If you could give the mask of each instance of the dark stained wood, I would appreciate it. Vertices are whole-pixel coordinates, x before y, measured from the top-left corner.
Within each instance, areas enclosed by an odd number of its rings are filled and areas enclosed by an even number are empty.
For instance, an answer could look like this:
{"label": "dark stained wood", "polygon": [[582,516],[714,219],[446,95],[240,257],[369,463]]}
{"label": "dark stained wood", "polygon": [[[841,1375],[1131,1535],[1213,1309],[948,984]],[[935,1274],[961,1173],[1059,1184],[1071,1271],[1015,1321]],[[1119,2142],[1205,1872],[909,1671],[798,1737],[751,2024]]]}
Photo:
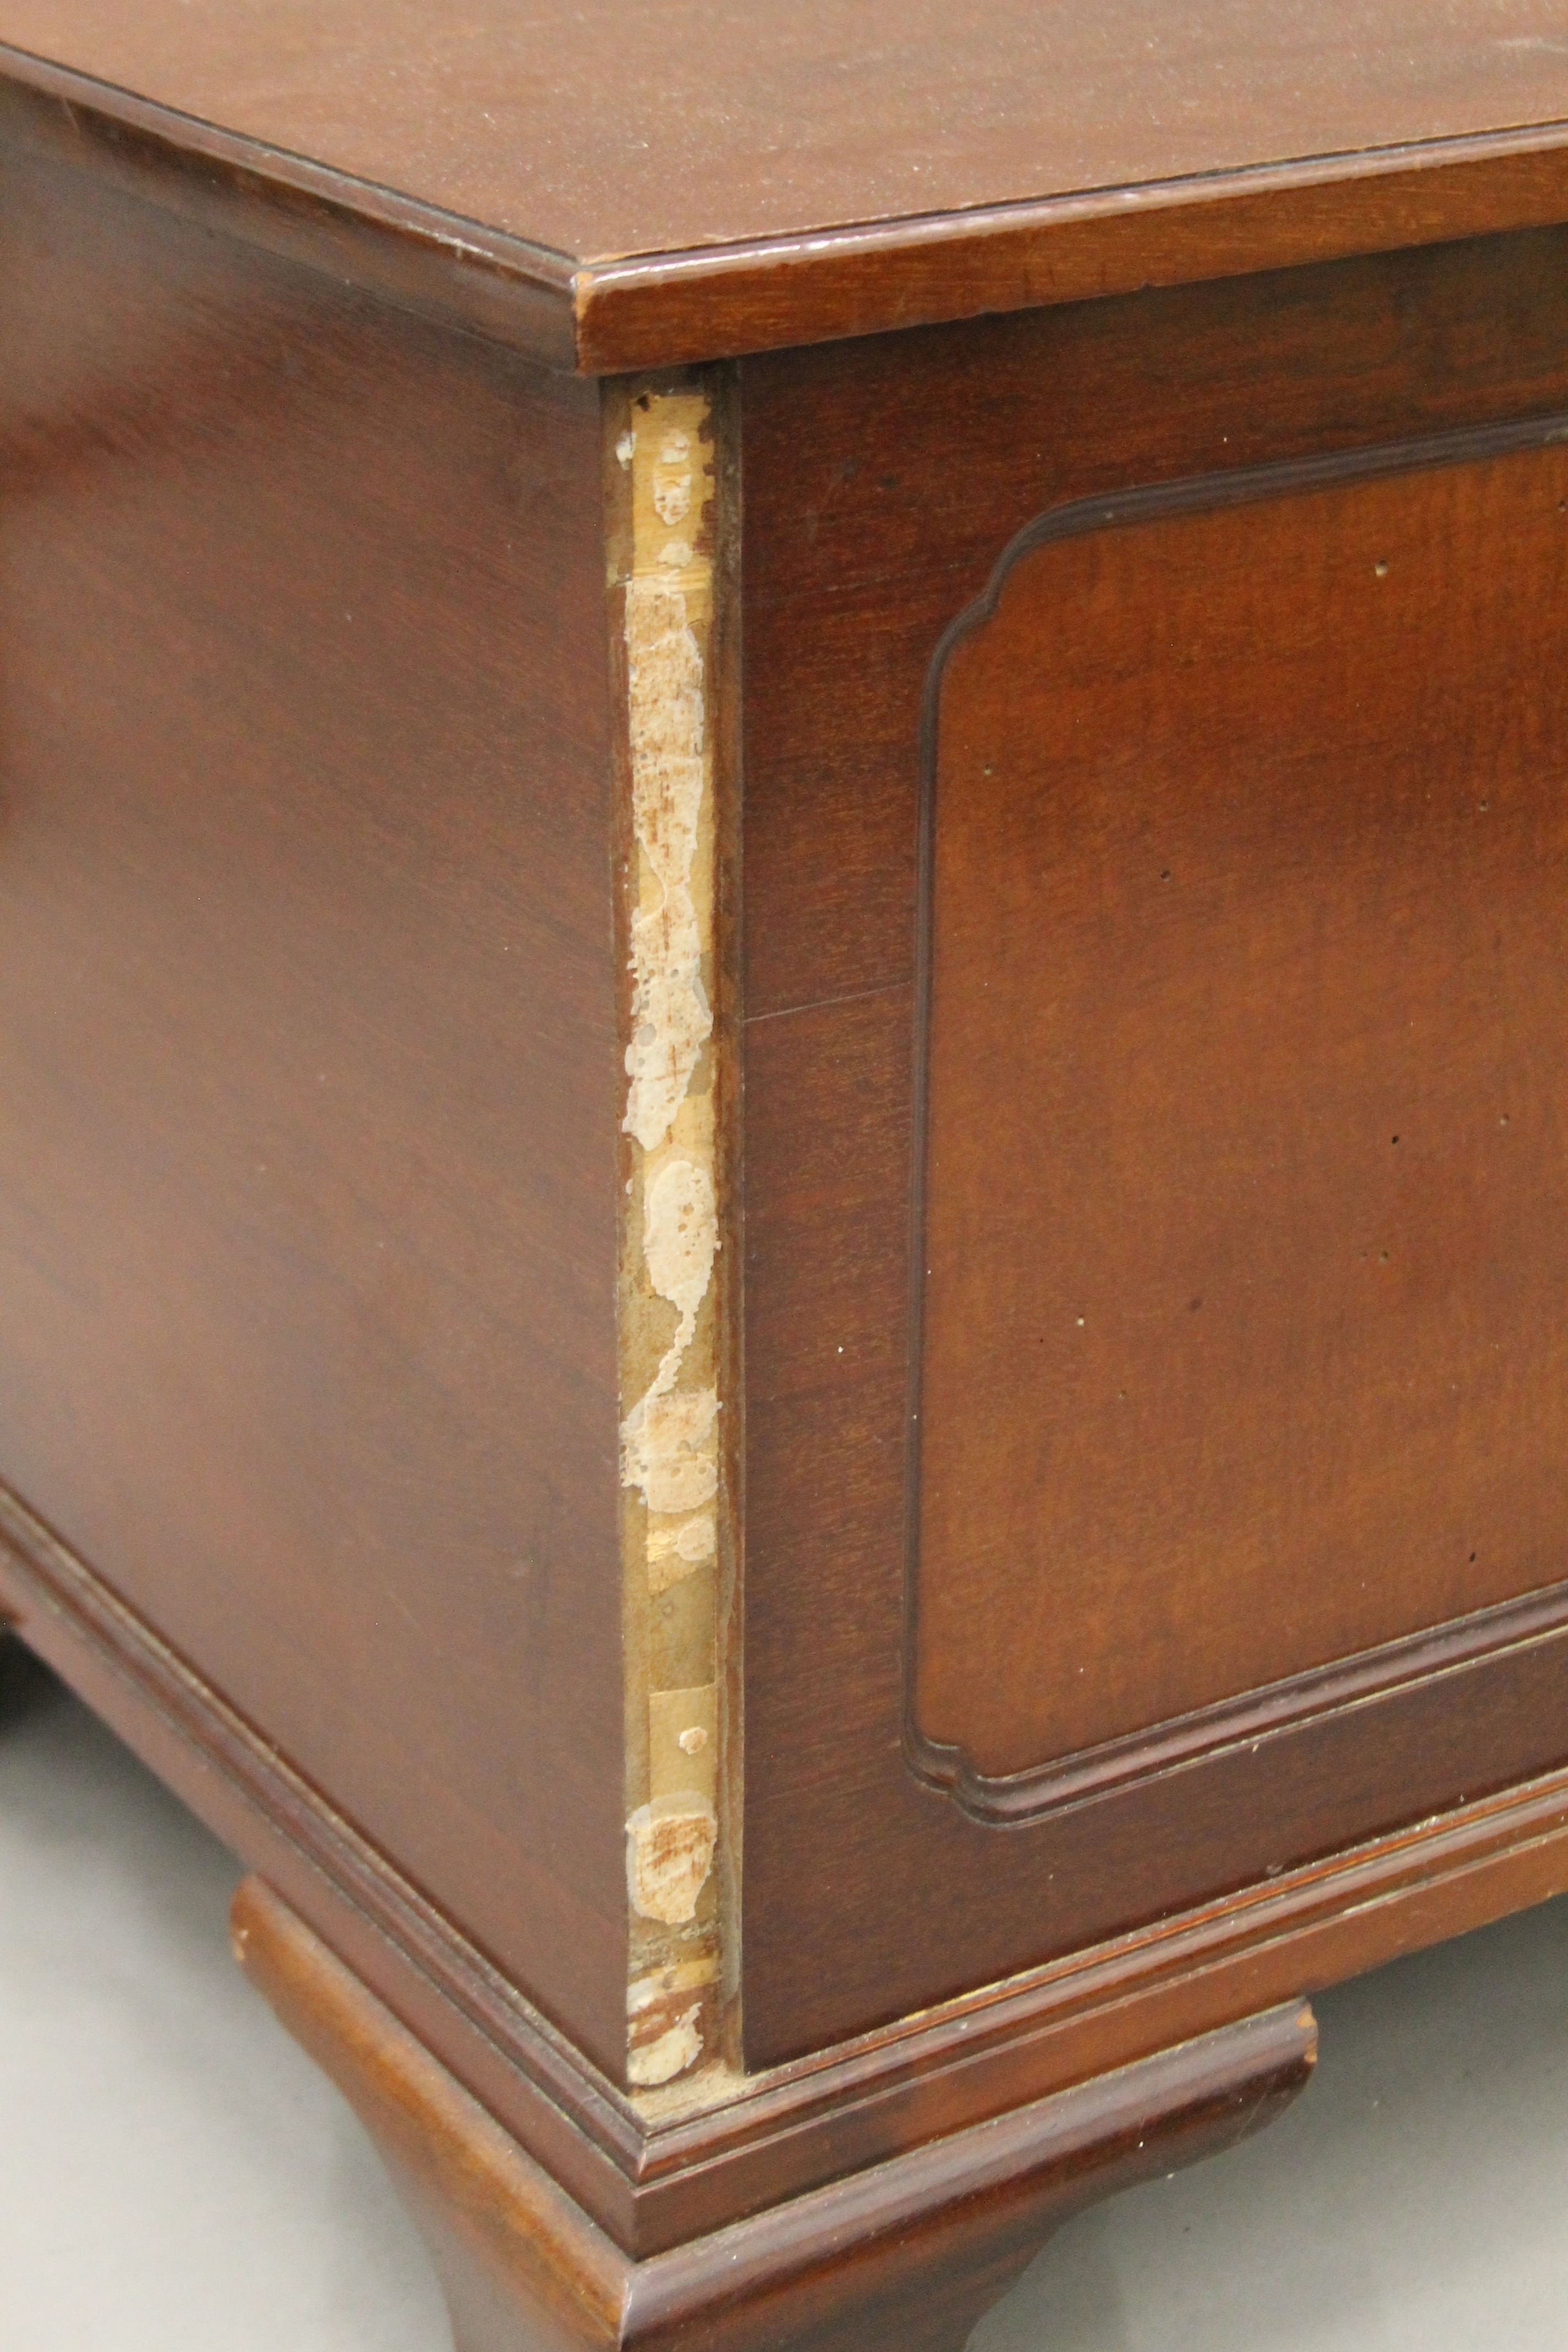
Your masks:
{"label": "dark stained wood", "polygon": [[1276,2116],[1308,2081],[1316,2049],[1311,2012],[1295,2002],[1167,2051],[1079,2089],[1025,2104],[974,2129],[949,2134],[710,2235],[693,2239],[640,2263],[629,2263],[453,2082],[260,1882],[247,1881],[235,1902],[237,1957],[292,2032],[339,2084],[370,2130],[428,2242],[451,2307],[457,2352],[541,2352],[541,2347],[683,2347],[683,2352],[961,2352],[976,2321],[1013,2282],[1059,2221],[1095,2200],[1230,2145]]}
{"label": "dark stained wood", "polygon": [[[519,13],[490,0],[454,20],[414,0],[5,0],[0,10],[0,73],[69,109],[66,135],[115,138],[125,125],[221,180],[244,173],[255,212],[300,222],[302,194],[331,263],[343,259],[345,222],[375,221],[415,276],[547,358],[597,371],[651,366],[1559,220],[1568,215],[1568,55],[1543,0],[1457,0],[1436,14],[1425,0],[1312,0],[1237,10],[1231,0],[1116,0],[1090,10],[1018,0],[982,11],[809,5],[759,12],[681,0],[651,15],[612,5]],[[386,282],[387,257],[350,246],[372,279]]]}
{"label": "dark stained wood", "polygon": [[1568,63],[1556,15],[1538,0],[1432,9],[1426,0],[1310,0],[1290,9],[1272,0],[1240,17],[1218,0],[1110,0],[1090,11],[1050,0],[1000,0],[979,16],[952,4],[912,20],[889,7],[729,9],[682,0],[650,16],[558,5],[524,16],[500,0],[479,0],[453,22],[416,0],[3,0],[0,40],[255,142],[586,261],[692,248],[1209,173],[1568,121]]}
{"label": "dark stained wood", "polygon": [[[913,1778],[906,1759],[900,1671],[914,895],[921,696],[936,644],[1031,517],[1064,499],[1562,407],[1568,399],[1568,321],[1555,233],[754,361],[742,369],[746,444],[748,1392],[746,2016],[751,2063],[773,2063],[946,1995],[1112,1935],[1560,1762],[1568,1643],[1542,1625],[1489,1661],[1309,1725],[1283,1727],[1034,1827],[983,1828]],[[1380,1541],[1350,1573],[1381,1580],[1389,1553]],[[1561,1575],[1542,1523],[1539,1581]],[[1458,631],[1444,691],[1465,675]]]}
{"label": "dark stained wood", "polygon": [[791,2192],[924,2137],[962,2127],[1021,2098],[1056,2090],[1257,2011],[1296,1984],[1311,1993],[1362,1970],[1546,1898],[1568,1885],[1568,1774],[1548,1779],[1217,1902],[1021,1977],[979,1990],[760,2077],[743,2101],[660,2131],[647,2154],[648,2178],[689,2165],[724,2179],[729,2196]]}
{"label": "dark stained wood", "polygon": [[356,1837],[84,1570],[28,1530],[14,1505],[5,1504],[0,1594],[33,1645],[268,1882],[616,2244],[633,2256],[654,2254],[862,2168],[1248,2016],[1269,2005],[1568,1890],[1568,1772],[1560,1772],[1180,1915],[736,2084],[714,2105],[640,2113],[479,1958],[375,1852]]}
{"label": "dark stained wood", "polygon": [[[891,992],[849,1006],[755,1024],[748,1049],[751,1259],[747,1609],[746,2021],[750,2063],[773,2064],[958,1990],[1100,1940],[1568,1759],[1568,1634],[1550,1633],[1443,1677],[1404,1685],[1380,1700],[1274,1731],[1033,1826],[984,1827],[915,1779],[904,1754],[901,1667],[903,1363],[897,1357],[905,1272],[898,1174],[907,1168],[907,1123],[879,1129],[872,1045],[879,1029],[890,1056],[910,1039]],[[878,1194],[866,1220],[887,1253],[857,1252],[839,1222]],[[800,1386],[771,1397],[762,1383],[794,1339]],[[773,1124],[773,1106],[810,1101],[816,1117],[808,1139]],[[795,1270],[775,1332],[764,1319],[784,1262]]]}
{"label": "dark stained wood", "polygon": [[1250,466],[1560,407],[1568,380],[1568,234],[1543,232],[1055,310],[758,359],[744,364],[746,681],[747,1005],[753,1018],[908,981],[913,970],[914,820],[921,701],[928,667],[943,630],[975,595],[1013,534],[1050,506],[1225,467]]}
{"label": "dark stained wood", "polygon": [[574,278],[576,364],[605,370],[724,357],[905,328],[1557,224],[1568,215],[1568,142],[1555,130],[1440,142],[1435,146],[1272,165],[1195,182],[1183,179],[900,222],[585,267]]}
{"label": "dark stained wood", "polygon": [[942,659],[928,779],[926,1075],[912,1542],[914,1729],[987,1783],[1114,1741],[1131,1772],[1147,1728],[1557,1583],[1565,1565],[1560,1468],[1568,1446],[1568,1173],[1557,1079],[1568,1002],[1559,911],[1568,879],[1568,828],[1561,796],[1568,689],[1556,653],[1568,579],[1568,419],[1553,445],[1496,455],[1497,433],[1407,445],[1394,477],[1317,486],[1298,468],[1269,468],[1237,506],[1226,478],[1049,517]]}
{"label": "dark stained wood", "polygon": [[5,368],[0,379],[4,814],[0,877],[0,1277],[11,1304],[0,1379],[0,1475],[472,1941],[614,2072],[625,2037],[615,1287],[617,1097],[598,391],[415,320],[14,152],[4,156]]}
{"label": "dark stained wood", "polygon": [[623,2092],[524,1998],[386,1856],[353,1827],[132,1611],[0,1488],[0,1607],[26,1635],[26,1651],[48,1664],[247,1864],[271,1882],[437,2057],[495,2113],[618,2242],[637,2249],[654,2226],[637,2190],[645,2135]]}
{"label": "dark stained wood", "polygon": [[[1074,500],[1568,409],[1568,60],[1532,1],[1268,7],[1241,26],[1218,0],[993,12],[443,17],[412,0],[0,0],[0,1609],[267,1875],[241,1909],[250,1956],[389,2146],[437,2244],[468,2352],[578,2343],[946,2351],[1072,2201],[1261,2116],[1300,2081],[1309,2030],[1256,2012],[1568,1884],[1568,1630],[1550,1477],[1562,1221],[1548,1118],[1561,993],[1546,897],[1563,523],[1558,457],[1257,507],[1203,541],[1204,593],[1176,537],[1022,569],[954,675],[950,784],[985,794],[1006,749],[1011,816],[954,923],[939,908],[933,1417],[952,1433],[968,1283],[1037,1319],[1071,1273],[1113,1256],[1125,1294],[1234,1253],[1235,1185],[1262,1166],[1248,1122],[1377,1121],[1406,1095],[1427,1181],[1277,1150],[1290,1215],[1240,1219],[1279,1311],[1240,1331],[1200,1424],[1194,1372],[1155,1367],[1167,1391],[1117,1470],[1163,1484],[1119,1532],[1115,1623],[1084,1577],[1040,1607],[1026,1417],[1055,1382],[984,1378],[979,1481],[1002,1497],[978,1582],[1004,1638],[903,1612],[921,696],[939,641],[1031,517]],[[744,780],[739,838],[727,812],[714,997],[750,1016],[716,1162],[745,1223],[744,1327],[726,1333],[723,1444],[743,1504],[744,1653],[731,1612],[721,1660],[726,1787],[743,1781],[744,1854],[726,1827],[719,1995],[751,2076],[721,2068],[636,2100],[620,2087],[626,2037],[616,1291],[626,947],[611,918],[627,837],[622,664],[608,644],[605,486],[629,386],[565,373],[784,350],[713,379],[725,509],[743,517],[740,600],[726,548],[708,717],[723,771]],[[1373,1224],[1420,1245],[1348,1368],[1288,1335],[1322,1272],[1347,1165]],[[1028,1821],[997,1791],[1064,1751],[1307,1666],[1197,1746]],[[1087,1097],[1058,1086],[1065,1196],[1023,1179],[1056,973],[1130,1076]],[[1281,1412],[1344,1422],[1359,1465],[1316,1520],[1290,1506],[1317,1462]],[[1252,1438],[1207,1507],[1181,1485],[1211,1425]],[[1068,703],[1090,755],[1066,786],[1031,746]],[[1505,1325],[1530,1394],[1516,1414],[1475,1374]],[[1388,591],[1380,631],[1321,568],[1336,549]],[[1124,878],[1162,824],[1176,834],[1168,901]],[[970,1755],[968,1780],[911,1735],[906,1668],[924,1668],[921,1723]],[[1268,801],[1214,787],[1238,742],[1269,763]],[[1172,601],[1216,653],[1195,678],[1168,658]],[[1483,1502],[1501,1550],[1448,1557],[1459,1507]],[[1044,1202],[1062,1247],[988,1261]],[[1505,1079],[1534,1107],[1472,1136],[1474,1103]],[[1210,1125],[1169,1113],[1184,1049]],[[1181,1559],[1131,1541],[1158,1508]]]}
{"label": "dark stained wood", "polygon": [[412,312],[510,344],[552,367],[571,369],[578,353],[571,301],[572,268],[566,261],[474,225],[456,242],[443,215],[427,216],[405,197],[354,186],[346,198],[341,176],[307,159],[268,157],[263,178],[246,142],[56,68],[12,58],[12,72],[0,72],[0,142],[89,173],[101,191],[117,188],[215,232],[297,262]]}

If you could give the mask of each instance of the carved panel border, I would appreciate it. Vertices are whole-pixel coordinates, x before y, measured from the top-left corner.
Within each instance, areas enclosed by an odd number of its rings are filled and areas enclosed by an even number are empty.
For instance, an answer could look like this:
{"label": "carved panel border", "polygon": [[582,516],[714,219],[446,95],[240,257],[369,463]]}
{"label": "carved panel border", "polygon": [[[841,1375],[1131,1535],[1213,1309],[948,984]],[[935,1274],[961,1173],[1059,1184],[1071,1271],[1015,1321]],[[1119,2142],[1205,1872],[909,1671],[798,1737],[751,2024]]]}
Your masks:
{"label": "carved panel border", "polygon": [[939,718],[945,670],[956,648],[994,615],[1011,571],[1029,553],[1056,541],[1440,468],[1472,465],[1568,441],[1568,412],[1559,411],[1242,469],[1216,471],[1063,504],[1034,517],[1003,549],[981,593],[952,621],[934,650],[924,689],[920,745],[911,1177],[910,1213],[909,1383],[906,1407],[903,1671],[905,1752],[911,1770],[981,1824],[1026,1824],[1197,1763],[1204,1758],[1540,1641],[1568,1625],[1568,1580],[1005,1776],[981,1772],[960,1745],[933,1740],[919,1726],[915,1683],[920,1635],[921,1460],[933,915]]}

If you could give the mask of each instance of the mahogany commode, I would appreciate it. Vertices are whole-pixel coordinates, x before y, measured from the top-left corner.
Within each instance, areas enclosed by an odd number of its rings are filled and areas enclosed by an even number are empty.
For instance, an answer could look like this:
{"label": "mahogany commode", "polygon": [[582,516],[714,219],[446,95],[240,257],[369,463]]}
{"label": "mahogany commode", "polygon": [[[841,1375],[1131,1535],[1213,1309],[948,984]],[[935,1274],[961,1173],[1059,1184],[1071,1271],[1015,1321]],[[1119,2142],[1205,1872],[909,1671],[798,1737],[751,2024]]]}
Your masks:
{"label": "mahogany commode", "polygon": [[415,0],[0,0],[0,1602],[16,1627],[244,1857],[239,1956],[366,2119],[432,2244],[462,2348],[958,2347],[1065,2213],[1267,2121],[1308,2078],[1316,1988],[1568,1887],[1567,1261],[1568,892],[1568,51],[1534,8],[1255,11],[1242,52],[1210,0],[969,14],[479,9],[448,22]]}

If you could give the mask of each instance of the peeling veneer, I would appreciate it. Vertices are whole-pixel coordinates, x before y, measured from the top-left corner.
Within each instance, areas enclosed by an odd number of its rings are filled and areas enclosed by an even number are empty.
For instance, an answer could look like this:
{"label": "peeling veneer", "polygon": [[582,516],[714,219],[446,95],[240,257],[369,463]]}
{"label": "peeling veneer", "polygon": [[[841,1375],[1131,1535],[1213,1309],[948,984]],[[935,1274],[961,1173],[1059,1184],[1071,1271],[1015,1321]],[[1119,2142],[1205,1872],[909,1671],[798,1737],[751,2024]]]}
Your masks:
{"label": "peeling veneer", "polygon": [[632,2083],[661,2085],[711,2057],[721,1933],[713,1869],[718,1841],[716,1638],[721,1409],[715,1268],[721,1238],[715,1152],[714,970],[716,852],[710,678],[716,505],[713,425],[706,394],[688,389],[637,394],[614,445],[624,515],[616,581],[624,631],[626,746],[631,803],[626,918],[630,981],[624,1129],[630,1151],[622,1258],[621,1346],[628,1676],[627,1883],[633,1917],[628,2023]]}
{"label": "peeling veneer", "polygon": [[705,2002],[716,1982],[719,1964],[711,1957],[695,1962],[672,1965],[633,1984],[628,2003],[630,2039],[628,2074],[633,2086],[646,2091],[658,2088],[690,2070],[705,2053],[700,2026]]}
{"label": "peeling veneer", "polygon": [[710,1874],[717,1834],[716,1814],[711,1804],[697,1795],[679,1792],[656,1797],[636,1811],[628,1825],[628,1884],[635,1907],[644,1919],[676,1927],[693,1918],[698,1898]]}

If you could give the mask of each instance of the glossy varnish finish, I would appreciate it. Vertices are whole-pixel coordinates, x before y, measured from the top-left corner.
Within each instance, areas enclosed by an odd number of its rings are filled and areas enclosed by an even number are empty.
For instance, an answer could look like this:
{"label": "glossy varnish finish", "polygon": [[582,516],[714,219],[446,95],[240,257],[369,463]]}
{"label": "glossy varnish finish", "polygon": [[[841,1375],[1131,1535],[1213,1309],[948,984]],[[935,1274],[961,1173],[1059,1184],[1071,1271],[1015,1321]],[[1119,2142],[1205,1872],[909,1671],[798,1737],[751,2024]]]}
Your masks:
{"label": "glossy varnish finish", "polygon": [[637,2258],[658,2253],[886,2159],[1255,2015],[1268,2007],[1568,1889],[1568,1773],[1561,1770],[994,1985],[985,1986],[775,2070],[710,2076],[688,2100],[635,2101],[619,2093],[492,1971],[487,1975],[439,1913],[418,1897],[194,1676],[180,1671],[89,1574],[52,1551],[5,1505],[0,1589],[28,1638],[253,1866],[260,1866],[357,1976],[615,2244]]}
{"label": "glossy varnish finish", "polygon": [[[1568,1885],[1568,1623],[1553,1528],[1562,1215],[1555,1126],[1563,457],[1542,422],[1568,409],[1568,85],[1553,27],[1530,8],[1253,11],[1242,27],[1209,0],[929,16],[577,13],[441,16],[402,1],[0,1],[5,343],[0,533],[0,1608],[246,1854],[247,1960],[373,2122],[434,2239],[467,2352],[578,2344],[948,2351],[1068,2201],[1216,2140],[1300,2084],[1310,2039],[1298,1994]],[[724,1475],[720,1548],[696,1543],[699,1495],[637,1520],[638,1404],[719,1391],[665,1465]],[[699,1846],[622,1842],[714,1793],[724,1818],[705,1912],[647,1899]],[[638,1136],[626,1081],[668,1046],[691,1123]],[[638,1937],[648,2063],[626,2088],[628,1905],[675,1937]],[[700,441],[709,467],[627,436],[640,401]],[[670,1537],[714,1572],[651,1591]],[[659,1199],[668,1140],[690,1161],[668,1223]],[[712,938],[681,894],[711,864]],[[669,625],[627,626],[629,575]],[[716,1008],[709,1068],[681,1057]]]}
{"label": "glossy varnish finish", "polygon": [[1391,452],[1392,476],[1320,486],[1290,467],[1058,514],[1015,558],[942,662],[928,772],[927,1055],[913,1523],[916,1729],[994,1781],[1556,1582],[1564,1570],[1559,1473],[1568,1437],[1561,1042],[1568,1018],[1560,936],[1568,834],[1560,785],[1568,701],[1554,653],[1568,572],[1568,421],[1549,444],[1495,456],[1489,434]]}
{"label": "glossy varnish finish", "polygon": [[276,149],[584,261],[738,243],[832,226],[933,214],[1568,120],[1568,67],[1555,16],[1538,0],[1506,0],[1479,24],[1461,9],[1323,0],[1249,9],[1244,24],[1222,0],[1117,0],[1087,12],[1055,0],[1006,0],[977,16],[950,1],[912,19],[893,5],[846,8],[824,0],[757,16],[688,0],[645,18],[606,1],[589,9],[553,5],[521,16],[502,0],[482,0],[453,23],[416,0],[3,0],[0,40]]}
{"label": "glossy varnish finish", "polygon": [[1122,0],[1089,11],[1015,0],[977,16],[948,0],[921,13],[814,3],[757,16],[688,0],[647,18],[612,5],[516,13],[489,0],[455,23],[412,0],[6,0],[0,11],[0,82],[47,100],[32,133],[93,152],[95,170],[124,169],[129,146],[184,181],[180,201],[216,205],[238,235],[300,246],[400,298],[449,304],[555,362],[597,371],[654,366],[1561,220],[1568,207],[1568,72],[1553,17],[1534,0],[1510,0],[1485,12],[1325,0],[1237,11],[1228,0]]}
{"label": "glossy varnish finish", "polygon": [[628,2262],[455,2084],[258,1880],[242,1885],[233,1915],[237,1954],[294,2034],[337,2081],[372,2133],[430,2247],[451,2311],[457,2352],[961,2352],[980,2315],[1013,2283],[1058,2223],[1096,2199],[1231,2145],[1276,2116],[1307,2082],[1316,2052],[1311,2011],[1292,2002],[1058,2095],[1019,2104],[1004,2120],[949,2134],[639,2263]]}
{"label": "glossy varnish finish", "polygon": [[[1395,1697],[1264,1732],[1046,1822],[997,1834],[910,1773],[901,1657],[919,756],[922,695],[941,637],[982,592],[1003,549],[1035,516],[1076,499],[1557,410],[1568,394],[1568,321],[1555,233],[749,362],[742,372],[746,446],[748,1741],[746,1896],[747,2039],[753,2063],[772,2060],[1308,1859],[1560,1761],[1568,1642],[1548,1623],[1521,1628],[1491,1660],[1408,1683]],[[1467,1604],[1560,1575],[1542,1521],[1518,1578],[1481,1589],[1430,1562],[1430,1625]],[[1510,839],[1520,856],[1549,818],[1550,757],[1518,732],[1505,764],[1537,811]],[[1373,1618],[1354,1588],[1390,1574],[1373,1528],[1330,1599],[1353,1639]],[[1213,1662],[1258,1636],[1223,1610],[1193,1638]],[[989,1114],[952,1144],[973,1153],[980,1192],[994,1123]],[[1483,866],[1466,903],[1479,977],[1495,934],[1475,930]],[[1471,1053],[1489,1037],[1485,997],[1464,1019]],[[1471,752],[1479,825],[1491,754]],[[1422,1086],[1463,1086],[1441,1055]],[[801,1901],[807,1880],[833,1887],[832,1905]],[[1215,1692],[1192,1680],[1167,1705]],[[1466,1472],[1485,1490],[1480,1448]],[[1021,1743],[994,1759],[1033,1761]]]}
{"label": "glossy varnish finish", "polygon": [[625,1916],[617,1528],[615,1171],[618,1095],[597,391],[416,321],[55,168],[5,157],[3,584],[5,840],[0,864],[0,1278],[13,1305],[0,1381],[5,1478],[481,1947],[615,2072],[624,2042]]}

